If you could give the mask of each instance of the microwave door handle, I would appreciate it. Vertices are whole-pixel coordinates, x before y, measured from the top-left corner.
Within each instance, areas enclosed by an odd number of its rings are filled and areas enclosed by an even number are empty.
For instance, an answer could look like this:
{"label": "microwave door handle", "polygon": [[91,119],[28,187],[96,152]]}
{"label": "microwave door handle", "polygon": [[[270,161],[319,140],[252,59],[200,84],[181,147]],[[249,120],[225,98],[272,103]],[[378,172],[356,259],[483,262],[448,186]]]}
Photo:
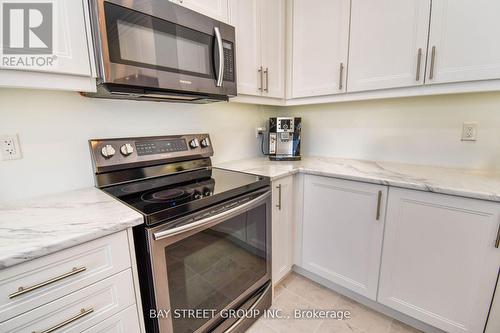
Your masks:
{"label": "microwave door handle", "polygon": [[223,50],[222,39],[219,28],[218,27],[214,27],[215,36],[216,38],[218,55],[219,59],[218,70],[216,74],[217,77],[216,84],[217,87],[221,87],[223,83],[224,69],[224,54]]}
{"label": "microwave door handle", "polygon": [[227,210],[215,215],[207,217],[198,221],[186,224],[178,227],[157,232],[153,233],[153,239],[156,241],[169,237],[177,235],[200,228],[204,228],[208,226],[214,225],[238,215],[249,210],[258,206],[264,202],[271,194],[270,190],[251,200],[235,207]]}

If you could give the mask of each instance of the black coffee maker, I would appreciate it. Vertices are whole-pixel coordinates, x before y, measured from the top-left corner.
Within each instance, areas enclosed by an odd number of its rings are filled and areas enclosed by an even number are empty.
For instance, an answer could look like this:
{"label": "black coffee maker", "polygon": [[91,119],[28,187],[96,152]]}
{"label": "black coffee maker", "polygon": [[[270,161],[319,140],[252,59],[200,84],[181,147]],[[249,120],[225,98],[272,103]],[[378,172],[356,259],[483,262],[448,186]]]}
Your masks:
{"label": "black coffee maker", "polygon": [[293,117],[277,117],[269,119],[269,156],[270,160],[300,160],[301,158],[300,154],[301,132],[301,118]]}

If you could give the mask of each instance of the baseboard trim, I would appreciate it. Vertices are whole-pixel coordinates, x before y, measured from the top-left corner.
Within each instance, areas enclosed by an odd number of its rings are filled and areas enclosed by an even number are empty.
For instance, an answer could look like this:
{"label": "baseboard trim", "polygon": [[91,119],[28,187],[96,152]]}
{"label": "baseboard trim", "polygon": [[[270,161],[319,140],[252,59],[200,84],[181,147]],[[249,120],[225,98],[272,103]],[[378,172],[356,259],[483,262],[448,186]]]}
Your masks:
{"label": "baseboard trim", "polygon": [[374,310],[424,332],[429,333],[446,333],[446,332],[422,322],[414,318],[392,309],[347,289],[301,267],[294,265],[292,269],[295,272],[336,292],[344,296],[354,300]]}

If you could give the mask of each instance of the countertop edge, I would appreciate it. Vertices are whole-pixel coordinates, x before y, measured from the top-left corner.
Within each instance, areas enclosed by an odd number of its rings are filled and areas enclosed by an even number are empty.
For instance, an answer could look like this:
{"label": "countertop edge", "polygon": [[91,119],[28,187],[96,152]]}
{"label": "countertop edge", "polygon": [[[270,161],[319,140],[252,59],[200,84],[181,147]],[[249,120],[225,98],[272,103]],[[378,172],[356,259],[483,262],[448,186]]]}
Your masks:
{"label": "countertop edge", "polygon": [[[331,172],[327,172],[301,168],[296,173],[322,176],[341,179],[382,185],[414,190],[418,190],[433,193],[457,196],[472,199],[496,202],[500,203],[500,196],[496,196],[489,193],[475,191],[471,191],[447,188],[442,188],[435,185],[424,183],[414,183],[378,178],[355,176]],[[273,180],[285,177],[287,175],[273,177]]]}
{"label": "countertop edge", "polygon": [[84,234],[79,234],[72,238],[68,238],[62,241],[49,243],[41,247],[18,252],[14,255],[0,257],[0,271],[21,264],[62,251],[115,233],[120,232],[132,227],[142,224],[143,220],[142,216],[139,216],[131,220],[121,223],[110,228],[101,229],[95,232],[91,232]]}
{"label": "countertop edge", "polygon": [[[479,189],[470,189],[443,185],[438,182],[415,180],[410,175],[408,179],[402,180],[366,175],[356,175],[339,172],[324,170],[318,170],[311,167],[302,165],[282,167],[278,164],[268,165],[263,165],[261,160],[257,158],[254,160],[257,166],[248,168],[248,163],[253,162],[250,159],[245,168],[233,163],[240,161],[231,161],[222,163],[215,166],[230,170],[245,172],[270,177],[271,181],[276,181],[285,177],[297,174],[315,175],[368,183],[395,187],[413,190],[418,190],[427,192],[454,196],[500,203],[500,191],[483,191]],[[378,165],[380,162],[368,161],[360,161]],[[448,168],[434,167],[430,166],[429,168],[433,168],[445,170]],[[425,166],[407,165],[414,167],[421,167],[425,168]],[[449,168],[451,172],[457,170]],[[268,168],[272,166],[272,172]],[[483,181],[488,182],[487,178]],[[361,160],[352,160],[358,162]]]}

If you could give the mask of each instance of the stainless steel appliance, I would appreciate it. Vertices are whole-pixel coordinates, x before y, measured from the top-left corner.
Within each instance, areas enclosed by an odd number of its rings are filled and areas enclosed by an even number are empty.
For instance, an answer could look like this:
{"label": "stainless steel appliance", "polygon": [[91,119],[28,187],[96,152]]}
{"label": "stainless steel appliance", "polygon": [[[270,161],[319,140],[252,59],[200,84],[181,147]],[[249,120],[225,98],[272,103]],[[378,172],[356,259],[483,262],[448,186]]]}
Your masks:
{"label": "stainless steel appliance", "polygon": [[235,29],[231,26],[190,10],[166,0],[90,0],[91,8],[91,19],[98,75],[97,86],[97,93],[83,93],[87,96],[95,97],[199,103],[205,103],[225,100],[237,94],[235,54]]}
{"label": "stainless steel appliance", "polygon": [[[271,195],[269,178],[211,167],[211,158],[213,151],[209,134],[193,135],[89,140],[94,169],[96,186],[144,215],[144,224],[133,229],[144,315],[147,332],[243,332],[258,317],[246,318],[225,317],[229,310],[247,309],[254,314],[260,314],[271,305]],[[188,310],[208,310],[203,316],[188,316]],[[154,312],[169,315],[155,319]]]}
{"label": "stainless steel appliance", "polygon": [[301,138],[301,118],[285,117],[269,118],[269,158],[272,160],[300,160],[301,158],[300,152]]}

